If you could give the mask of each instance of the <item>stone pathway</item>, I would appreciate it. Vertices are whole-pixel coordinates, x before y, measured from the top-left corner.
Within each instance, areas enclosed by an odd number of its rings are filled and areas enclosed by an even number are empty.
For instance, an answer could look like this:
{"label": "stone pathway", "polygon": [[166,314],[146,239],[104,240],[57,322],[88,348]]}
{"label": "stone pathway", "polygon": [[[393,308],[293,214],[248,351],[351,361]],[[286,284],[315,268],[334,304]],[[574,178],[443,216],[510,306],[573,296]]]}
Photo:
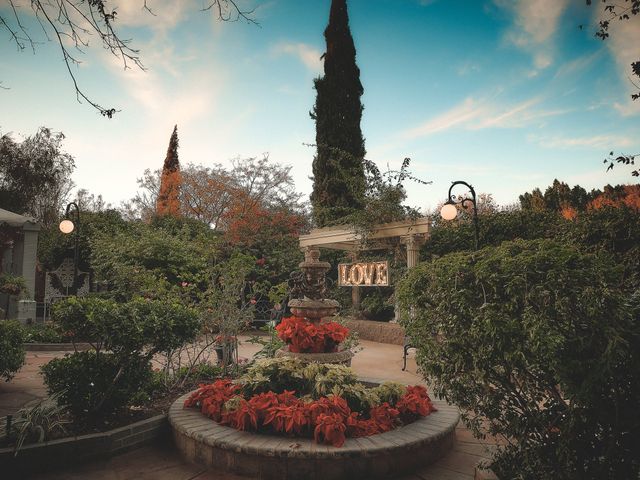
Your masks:
{"label": "stone pathway", "polygon": [[[245,477],[207,470],[201,467],[184,462],[169,442],[144,447],[109,459],[71,467],[67,470],[32,477],[39,480],[181,480],[249,480]],[[490,456],[489,449],[491,445],[473,438],[470,432],[460,424],[457,428],[457,443],[447,456],[421,471],[400,480],[474,480],[476,464]],[[416,363],[411,353],[407,363],[407,371],[402,371],[402,346],[364,341],[360,344],[365,348],[353,358],[352,366],[359,376],[372,379],[391,380],[409,384],[425,383],[416,371]],[[0,384],[0,415],[12,414],[25,404],[46,396],[46,391],[39,373],[39,367],[55,357],[63,356],[65,352],[27,352],[27,363],[11,382]],[[258,348],[252,344],[244,343],[239,348],[239,356],[250,357]]]}

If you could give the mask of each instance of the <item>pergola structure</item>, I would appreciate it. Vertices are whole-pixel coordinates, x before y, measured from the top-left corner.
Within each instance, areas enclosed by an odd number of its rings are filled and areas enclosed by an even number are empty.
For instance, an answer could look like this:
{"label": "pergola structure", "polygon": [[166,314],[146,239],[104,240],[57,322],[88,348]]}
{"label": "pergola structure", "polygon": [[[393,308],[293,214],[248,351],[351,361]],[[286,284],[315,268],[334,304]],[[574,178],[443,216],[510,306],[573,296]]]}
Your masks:
{"label": "pergola structure", "polygon": [[[355,229],[341,226],[314,229],[308,234],[299,237],[300,246],[302,250],[322,248],[350,251],[354,260],[358,252],[364,250],[386,249],[392,246],[391,239],[398,238],[406,246],[407,260],[407,268],[411,268],[417,265],[419,257],[419,248],[429,236],[431,220],[425,216],[414,220],[387,223],[375,226],[367,236],[367,241],[365,246],[362,237]],[[352,294],[352,299],[354,306],[359,306],[359,287],[353,287]]]}

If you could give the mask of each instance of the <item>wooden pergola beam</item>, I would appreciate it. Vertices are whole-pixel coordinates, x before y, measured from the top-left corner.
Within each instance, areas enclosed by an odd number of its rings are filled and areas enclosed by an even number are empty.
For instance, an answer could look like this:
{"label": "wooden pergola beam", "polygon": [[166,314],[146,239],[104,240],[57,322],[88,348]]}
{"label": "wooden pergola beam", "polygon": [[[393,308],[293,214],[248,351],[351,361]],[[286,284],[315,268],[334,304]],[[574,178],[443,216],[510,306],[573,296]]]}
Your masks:
{"label": "wooden pergola beam", "polygon": [[[299,237],[300,247],[304,249],[308,247],[318,247],[341,250],[357,250],[361,244],[361,240],[358,234],[352,228],[336,227],[324,227],[326,228],[314,229],[308,234]],[[393,222],[376,226],[368,237],[369,239],[380,240],[397,237],[407,237],[413,235],[420,235],[427,238],[430,230],[430,220],[426,217],[422,217],[412,221],[405,221]],[[383,241],[381,244],[368,247],[374,249],[386,248]]]}

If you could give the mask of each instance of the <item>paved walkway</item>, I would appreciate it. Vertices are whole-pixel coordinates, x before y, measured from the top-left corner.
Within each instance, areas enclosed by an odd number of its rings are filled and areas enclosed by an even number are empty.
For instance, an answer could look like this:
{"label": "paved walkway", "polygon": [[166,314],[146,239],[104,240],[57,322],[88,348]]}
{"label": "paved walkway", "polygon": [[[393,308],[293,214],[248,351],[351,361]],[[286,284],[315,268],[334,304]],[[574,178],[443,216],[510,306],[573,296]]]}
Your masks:
{"label": "paved walkway", "polygon": [[[164,444],[151,445],[112,458],[34,477],[39,480],[204,480],[249,480],[245,477],[206,470],[201,467],[185,463],[168,441]],[[407,371],[402,372],[402,346],[365,341],[360,341],[364,349],[353,358],[352,367],[360,377],[396,381],[408,384],[425,384],[416,371],[416,363],[411,354],[408,360]],[[489,457],[488,446],[473,438],[467,429],[459,425],[457,431],[457,442],[452,451],[444,458],[414,475],[402,477],[402,480],[472,480],[477,463]],[[64,352],[28,352],[26,364],[10,383],[0,383],[0,415],[4,416],[13,413],[22,406],[45,396],[46,392],[39,374],[39,367],[55,357],[64,355]],[[249,357],[258,349],[253,345],[244,342],[239,349],[240,356]]]}

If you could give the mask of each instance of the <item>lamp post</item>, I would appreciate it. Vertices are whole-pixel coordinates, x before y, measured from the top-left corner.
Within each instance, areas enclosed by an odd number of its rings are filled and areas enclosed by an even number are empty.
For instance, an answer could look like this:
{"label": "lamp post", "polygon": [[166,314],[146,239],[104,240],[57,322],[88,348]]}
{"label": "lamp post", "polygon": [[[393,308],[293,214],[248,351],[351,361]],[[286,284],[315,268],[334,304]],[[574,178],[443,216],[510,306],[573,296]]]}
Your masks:
{"label": "lamp post", "polygon": [[[457,211],[456,204],[460,204],[465,209],[469,203],[472,205],[473,209],[474,236],[475,248],[477,251],[479,242],[479,230],[477,208],[476,194],[474,188],[466,182],[462,181],[456,181],[451,184],[448,193],[448,199],[441,209],[441,215],[444,220],[452,220],[457,217],[458,212]],[[460,200],[456,200],[452,193],[453,188],[458,185],[462,185],[468,188],[471,196],[463,198]]]}
{"label": "lamp post", "polygon": [[[77,293],[77,280],[78,262],[79,240],[80,218],[80,213],[78,205],[74,202],[70,202],[66,207],[65,218],[60,222],[59,227],[60,231],[64,234],[69,234],[75,231],[74,238],[74,262],[73,285],[76,289]],[[71,207],[75,207],[75,223],[69,219]],[[68,288],[67,293],[68,295]]]}

